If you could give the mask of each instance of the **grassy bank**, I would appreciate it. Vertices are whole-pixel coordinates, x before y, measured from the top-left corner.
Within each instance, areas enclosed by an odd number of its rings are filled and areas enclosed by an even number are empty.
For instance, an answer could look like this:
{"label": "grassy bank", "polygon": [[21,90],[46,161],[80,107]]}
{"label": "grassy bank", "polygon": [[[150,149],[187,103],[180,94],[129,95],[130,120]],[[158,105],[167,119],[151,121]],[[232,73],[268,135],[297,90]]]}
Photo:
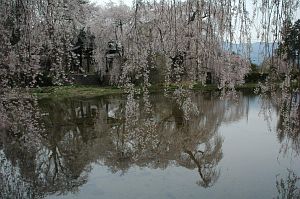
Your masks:
{"label": "grassy bank", "polygon": [[53,87],[45,87],[35,88],[31,90],[32,94],[37,96],[39,98],[58,98],[79,97],[91,97],[107,95],[116,94],[120,94],[124,92],[120,89],[112,87],[108,87],[90,86],[55,86]]}
{"label": "grassy bank", "polygon": [[[45,87],[35,88],[31,89],[31,93],[39,98],[58,98],[81,97],[91,97],[109,95],[116,94],[120,94],[124,93],[124,90],[119,88],[113,87],[86,86],[78,85],[74,85],[72,86],[65,86]],[[205,86],[199,84],[197,84],[193,86],[192,90],[207,91],[218,91],[218,89],[216,85],[207,85]],[[159,92],[164,90],[164,86],[162,85],[154,85],[149,88],[150,92]],[[249,89],[253,90],[257,85],[252,83],[250,84],[245,84],[241,86],[237,87],[237,90],[242,89]],[[168,90],[174,90],[178,87],[174,85],[168,86]],[[188,88],[188,86],[183,85],[184,88]]]}

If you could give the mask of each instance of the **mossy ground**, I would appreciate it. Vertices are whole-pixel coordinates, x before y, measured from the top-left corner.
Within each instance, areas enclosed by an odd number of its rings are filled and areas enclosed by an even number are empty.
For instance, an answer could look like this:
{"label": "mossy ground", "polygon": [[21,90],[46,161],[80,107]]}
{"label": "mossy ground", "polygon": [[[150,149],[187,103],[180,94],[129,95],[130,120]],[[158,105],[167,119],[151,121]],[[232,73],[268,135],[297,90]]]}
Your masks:
{"label": "mossy ground", "polygon": [[[79,97],[88,98],[92,97],[108,95],[117,94],[122,94],[126,92],[123,89],[115,87],[109,86],[111,87],[105,86],[107,87],[93,86],[74,85],[70,86],[63,86],[43,87],[35,88],[31,89],[31,93],[39,98],[62,98]],[[206,85],[204,86],[199,84],[195,84],[190,90],[209,91],[219,91],[218,87],[215,85]],[[237,87],[237,90],[247,89],[248,90],[254,90],[258,84],[253,83],[249,84],[250,83]],[[156,84],[158,85],[153,85],[149,88],[150,92],[159,92],[164,90],[166,88],[161,84]],[[169,85],[166,89],[172,91],[179,87],[174,85]],[[190,88],[187,84],[183,84],[182,87],[187,89]]]}
{"label": "mossy ground", "polygon": [[37,96],[39,98],[58,98],[79,97],[91,97],[107,95],[115,94],[119,94],[123,93],[122,89],[120,89],[113,87],[109,87],[89,86],[54,86],[52,87],[46,87],[34,88],[31,90],[32,94]]}

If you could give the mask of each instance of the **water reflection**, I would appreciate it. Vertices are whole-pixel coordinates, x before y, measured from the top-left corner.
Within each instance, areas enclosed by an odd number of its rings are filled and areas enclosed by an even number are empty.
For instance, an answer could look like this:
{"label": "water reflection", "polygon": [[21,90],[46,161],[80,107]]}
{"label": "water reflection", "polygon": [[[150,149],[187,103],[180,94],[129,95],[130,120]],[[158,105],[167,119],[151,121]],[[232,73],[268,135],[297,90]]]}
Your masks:
{"label": "water reflection", "polygon": [[265,93],[261,94],[262,112],[267,120],[271,121],[272,120],[271,116],[272,112],[276,112],[278,116],[276,131],[278,141],[282,144],[281,151],[284,154],[290,153],[294,153],[299,156],[300,152],[300,95],[299,91],[282,90],[282,92],[274,91],[269,93]]}
{"label": "water reflection", "polygon": [[[24,187],[24,192],[29,193],[31,197],[54,193],[63,193],[76,190],[87,181],[87,176],[93,162],[97,162],[106,165],[113,172],[120,172],[124,173],[133,166],[156,168],[165,168],[171,165],[179,165],[191,169],[197,169],[199,176],[198,184],[204,187],[212,186],[218,179],[220,172],[217,166],[222,156],[222,139],[218,133],[218,127],[223,122],[229,122],[245,115],[247,107],[244,102],[237,104],[231,104],[225,101],[221,101],[209,94],[205,95],[196,94],[192,96],[199,110],[199,116],[186,120],[183,112],[171,99],[158,95],[151,96],[150,100],[153,105],[151,113],[144,112],[144,104],[139,100],[128,94],[126,102],[119,97],[109,97],[87,100],[73,100],[69,99],[62,101],[43,100],[38,103],[42,116],[41,120],[44,125],[45,131],[40,131],[39,138],[32,151],[20,144],[20,139],[7,131],[1,146],[1,158],[7,165],[2,168],[2,180],[4,174],[17,179]],[[13,169],[10,174],[6,168]],[[8,190],[3,190],[2,193],[8,193]],[[1,189],[11,189],[6,186]],[[16,190],[20,191],[23,189],[15,188]],[[15,193],[21,195],[26,193]]]}
{"label": "water reflection", "polygon": [[292,199],[296,198],[296,199],[300,198],[300,188],[299,186],[300,178],[296,175],[294,171],[288,169],[287,172],[287,176],[282,177],[281,175],[276,176],[276,186],[278,194],[277,199]]}
{"label": "water reflection", "polygon": [[[2,134],[0,149],[0,194],[1,198],[42,198],[48,195],[75,192],[88,181],[88,176],[94,164],[104,165],[112,173],[126,174],[130,168],[135,167],[158,169],[165,169],[169,167],[181,167],[192,170],[198,177],[196,184],[205,188],[215,185],[223,170],[218,166],[223,157],[222,149],[224,140],[218,130],[221,125],[232,123],[248,116],[249,106],[249,98],[239,93],[236,101],[221,99],[214,93],[190,93],[179,96],[173,95],[167,97],[162,94],[150,94],[149,103],[144,103],[143,97],[131,94],[123,96],[111,96],[89,99],[74,99],[56,100],[46,99],[38,101],[39,117],[34,119],[43,126],[37,131],[31,131],[27,128],[26,133],[21,133],[17,136],[6,129]],[[35,138],[34,143],[28,139],[19,139],[25,134]],[[286,180],[277,180],[281,184]]]}
{"label": "water reflection", "polygon": [[278,122],[277,130],[278,136],[280,143],[283,143],[284,151],[286,153],[289,147],[298,155],[300,155],[300,93],[298,92],[292,92],[285,96],[279,105],[280,116]]}
{"label": "water reflection", "polygon": [[34,167],[35,162],[36,160],[34,156],[36,149],[41,146],[41,134],[43,131],[43,126],[39,123],[40,114],[37,108],[37,101],[30,96],[21,93],[17,96],[15,92],[11,92],[6,95],[1,95],[0,98],[0,154],[0,198],[32,198],[33,194],[30,188],[31,182],[36,183],[30,180],[34,177],[28,168]]}
{"label": "water reflection", "polygon": [[[296,156],[297,158],[300,153],[300,94],[298,90],[289,89],[283,86],[281,91],[275,90],[268,90],[268,92],[262,92],[260,95],[262,107],[262,112],[269,123],[272,121],[271,115],[274,111],[278,117],[276,129],[277,138],[281,146],[279,153],[285,156],[290,156],[291,160]],[[288,168],[287,173],[281,173],[276,176],[276,186],[278,194],[276,198],[285,199],[300,198],[300,178],[298,177],[296,172]]]}

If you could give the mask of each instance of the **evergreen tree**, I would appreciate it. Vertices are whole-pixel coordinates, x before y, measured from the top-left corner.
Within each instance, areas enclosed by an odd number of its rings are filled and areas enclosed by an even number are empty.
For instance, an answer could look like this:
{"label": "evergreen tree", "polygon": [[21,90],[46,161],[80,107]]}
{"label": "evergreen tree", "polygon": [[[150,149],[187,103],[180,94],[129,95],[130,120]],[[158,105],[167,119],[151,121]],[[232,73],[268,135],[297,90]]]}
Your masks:
{"label": "evergreen tree", "polygon": [[283,56],[285,59],[285,61],[287,61],[293,64],[293,66],[299,66],[300,62],[300,58],[299,54],[300,50],[300,19],[298,19],[293,25],[290,20],[286,21],[282,29],[282,41],[279,45],[278,51],[277,52],[279,56]]}

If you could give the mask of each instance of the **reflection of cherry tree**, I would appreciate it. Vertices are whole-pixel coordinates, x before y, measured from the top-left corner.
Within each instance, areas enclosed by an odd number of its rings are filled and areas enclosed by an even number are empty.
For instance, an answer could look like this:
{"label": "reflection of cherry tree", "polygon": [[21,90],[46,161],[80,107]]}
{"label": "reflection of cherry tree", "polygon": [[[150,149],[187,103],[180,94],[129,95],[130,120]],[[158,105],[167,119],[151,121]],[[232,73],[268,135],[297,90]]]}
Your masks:
{"label": "reflection of cherry tree", "polygon": [[292,150],[298,154],[300,153],[300,103],[300,99],[299,92],[289,92],[291,93],[286,93],[285,97],[280,102],[280,106],[279,112],[280,110],[280,115],[277,127],[277,132],[279,141],[283,144],[284,148],[282,149],[286,152],[290,146]]}
{"label": "reflection of cherry tree", "polygon": [[[217,133],[219,125],[228,118],[233,118],[233,115],[226,115],[226,109],[229,108],[229,112],[237,117],[241,117],[245,112],[244,103],[241,103],[240,112],[230,111],[231,107],[224,105],[224,102],[211,98],[205,99],[199,95],[190,95],[189,97],[185,96],[185,99],[197,102],[194,106],[198,109],[197,114],[193,113],[189,118],[186,117],[187,113],[182,107],[177,104],[178,99],[171,99],[155,96],[156,103],[152,103],[152,114],[143,112],[144,106],[139,99],[129,95],[130,99],[126,102],[125,113],[121,111],[118,116],[118,121],[122,121],[109,131],[109,134],[116,139],[113,153],[111,153],[108,159],[113,172],[120,171],[125,172],[130,166],[135,165],[143,167],[146,166],[156,168],[165,168],[171,164],[179,165],[191,169],[198,169],[201,179],[198,184],[205,187],[212,186],[219,176],[219,171],[215,169],[222,156],[222,139]],[[181,105],[187,103],[181,98]],[[237,106],[237,104],[232,104],[232,106]],[[129,117],[124,118],[124,114]],[[170,103],[170,100],[176,103]]]}
{"label": "reflection of cherry tree", "polygon": [[[34,162],[29,161],[32,157],[30,154],[35,152],[37,148],[41,146],[41,134],[43,131],[43,126],[39,124],[40,113],[37,107],[37,101],[29,95],[19,93],[17,96],[15,92],[9,92],[0,97],[0,114],[1,120],[0,133],[0,158],[1,162],[0,167],[0,198],[32,198],[33,194],[30,190],[30,182],[22,180],[30,175],[30,172],[25,172],[19,168],[24,167],[28,168],[34,167]],[[21,157],[29,160],[27,162],[19,161]]]}
{"label": "reflection of cherry tree", "polygon": [[205,143],[205,147],[203,151],[199,150],[194,152],[187,150],[184,152],[187,154],[183,154],[179,163],[181,165],[192,169],[196,167],[198,170],[200,176],[200,180],[197,183],[198,185],[206,188],[214,185],[218,179],[220,174],[220,171],[216,170],[219,161],[221,160],[222,156],[222,149],[221,151],[222,143],[222,139],[218,137],[213,139],[212,142]]}
{"label": "reflection of cherry tree", "polygon": [[13,92],[8,95],[1,95],[0,100],[0,108],[1,112],[0,113],[1,123],[0,130],[1,134],[0,141],[5,139],[7,137],[13,137],[20,140],[23,145],[24,142],[24,147],[29,148],[27,149],[33,148],[39,146],[40,142],[40,137],[39,133],[44,130],[43,129],[39,122],[40,113],[37,107],[37,101],[29,95],[23,94],[17,94]]}
{"label": "reflection of cherry tree", "polygon": [[[217,180],[220,172],[216,168],[223,155],[221,150],[222,146],[222,139],[217,133],[219,125],[222,123],[230,122],[239,119],[246,114],[245,106],[240,106],[229,100],[224,100],[221,104],[219,100],[214,100],[213,96],[207,96],[207,99],[200,97],[199,94],[195,96],[188,92],[184,95],[176,96],[175,98],[177,102],[183,101],[183,103],[181,104],[190,103],[188,110],[185,106],[179,106],[180,110],[184,116],[183,118],[184,124],[189,124],[181,130],[183,133],[179,138],[175,136],[175,139],[183,138],[182,143],[184,143],[181,147],[183,151],[178,161],[179,165],[189,168],[197,168],[201,179],[196,183],[204,187],[212,186]],[[244,101],[239,94],[239,102],[244,105],[246,101]],[[193,117],[185,117],[189,115],[193,113]]]}
{"label": "reflection of cherry tree", "polygon": [[[10,132],[6,137],[1,137],[1,158],[3,162],[0,167],[1,173],[1,180],[8,183],[1,183],[1,193],[14,197],[19,194],[21,199],[24,193],[37,197],[43,197],[49,194],[62,194],[75,191],[86,182],[92,163],[96,162],[106,166],[113,172],[120,172],[124,173],[133,166],[165,169],[171,165],[175,165],[198,171],[200,178],[198,184],[204,187],[212,186],[217,180],[220,172],[217,168],[218,163],[222,157],[222,139],[217,132],[219,125],[223,122],[229,122],[228,118],[241,118],[245,113],[245,103],[225,105],[224,101],[219,100],[212,95],[189,94],[191,100],[197,102],[198,114],[187,119],[182,108],[176,102],[175,98],[167,98],[162,95],[150,95],[149,101],[152,105],[151,111],[144,111],[145,104],[141,96],[128,94],[126,102],[116,97],[108,97],[92,100],[67,100],[61,101],[41,100],[38,104],[41,113],[38,121],[42,121],[44,130],[36,131],[36,144],[22,139],[22,136],[16,137]],[[240,112],[234,111],[238,105]],[[227,109],[230,114],[225,114]]]}
{"label": "reflection of cherry tree", "polygon": [[[87,179],[87,174],[91,168],[87,165],[90,161],[91,157],[87,155],[87,150],[85,140],[91,140],[84,136],[89,134],[81,130],[89,131],[88,125],[84,123],[75,127],[70,122],[77,117],[73,110],[66,110],[60,106],[65,104],[55,103],[50,103],[46,110],[41,103],[39,106],[43,113],[37,121],[33,116],[29,117],[32,113],[38,114],[37,109],[20,112],[18,114],[12,110],[12,105],[9,112],[15,117],[7,122],[12,122],[13,128],[6,127],[3,131],[3,135],[7,135],[1,138],[1,148],[3,152],[0,159],[4,161],[1,165],[1,172],[0,176],[3,177],[3,185],[0,192],[6,197],[13,198],[23,198],[26,193],[28,198],[42,197],[47,194],[52,193],[62,194],[71,191],[76,191],[78,187],[85,183]],[[37,126],[32,131],[31,125],[24,129],[25,124],[38,124],[38,121],[44,125],[42,129]],[[10,187],[14,188],[16,186],[23,186],[12,189]],[[27,107],[31,103],[26,102]],[[24,117],[21,113],[26,113]],[[75,123],[79,121],[74,120]]]}
{"label": "reflection of cherry tree", "polygon": [[30,186],[28,182],[23,181],[19,170],[13,165],[11,161],[8,160],[5,154],[1,149],[0,151],[1,164],[0,169],[0,197],[4,199],[13,198],[19,199],[24,198],[32,198],[32,194],[30,194]]}
{"label": "reflection of cherry tree", "polygon": [[292,170],[288,170],[288,174],[285,179],[284,177],[278,178],[281,176],[276,176],[276,186],[278,193],[277,199],[296,199],[300,198],[300,189],[299,185],[300,179]]}
{"label": "reflection of cherry tree", "polygon": [[294,90],[287,86],[283,82],[282,88],[282,92],[277,91],[275,87],[276,86],[272,87],[268,85],[262,85],[261,101],[262,109],[261,113],[265,116],[263,117],[270,122],[272,120],[271,116],[275,109],[279,117],[278,119],[277,130],[276,129],[278,140],[282,145],[282,149],[283,153],[287,153],[290,149],[298,155],[300,151],[300,125],[299,121],[300,117],[300,99],[298,90]]}

